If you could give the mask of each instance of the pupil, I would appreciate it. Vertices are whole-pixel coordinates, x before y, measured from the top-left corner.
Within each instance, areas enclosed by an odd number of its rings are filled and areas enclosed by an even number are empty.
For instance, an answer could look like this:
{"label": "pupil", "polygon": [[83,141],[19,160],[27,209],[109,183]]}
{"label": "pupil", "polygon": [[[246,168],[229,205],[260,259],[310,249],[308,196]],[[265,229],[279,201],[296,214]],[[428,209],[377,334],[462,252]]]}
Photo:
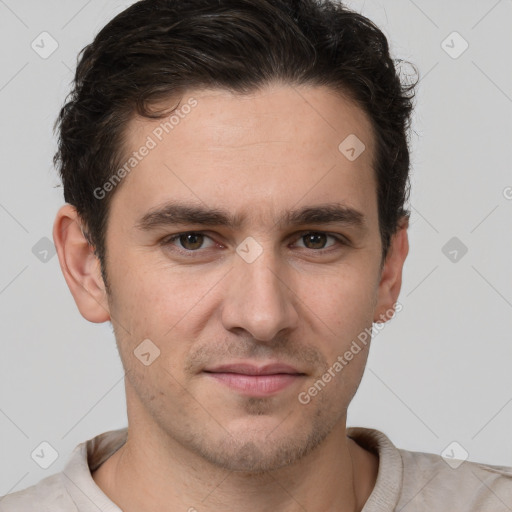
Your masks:
{"label": "pupil", "polygon": [[[306,235],[306,240],[308,241],[307,246],[309,242],[312,242],[315,247],[311,247],[314,248],[322,248],[324,244],[324,240],[322,239],[319,243],[317,238],[322,237],[326,237],[324,236],[326,235],[317,233],[315,234],[310,234]],[[315,240],[316,238],[317,242],[315,244]]]}
{"label": "pupil", "polygon": [[192,249],[197,249],[201,247],[202,243],[202,235],[200,234],[187,234],[182,236],[180,241],[185,248]]}

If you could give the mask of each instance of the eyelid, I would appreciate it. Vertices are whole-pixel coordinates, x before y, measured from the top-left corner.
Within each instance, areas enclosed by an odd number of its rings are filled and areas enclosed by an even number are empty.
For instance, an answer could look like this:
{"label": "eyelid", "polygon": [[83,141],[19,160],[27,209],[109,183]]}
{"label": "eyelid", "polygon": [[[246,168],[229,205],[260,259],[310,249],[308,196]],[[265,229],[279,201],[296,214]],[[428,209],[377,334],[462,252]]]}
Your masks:
{"label": "eyelid", "polygon": [[162,239],[159,244],[163,246],[173,246],[177,252],[181,254],[192,255],[193,253],[197,253],[204,252],[205,249],[198,249],[194,251],[181,248],[173,244],[177,239],[178,241],[181,236],[191,234],[198,235],[202,235],[208,238],[217,245],[220,245],[213,238],[203,231],[186,231],[167,236]]}
{"label": "eyelid", "polygon": [[[304,235],[312,233],[315,234],[323,234],[329,237],[333,238],[341,245],[350,245],[350,241],[343,235],[336,233],[332,233],[320,230],[309,229],[299,232],[295,235],[300,240]],[[322,249],[313,250],[315,249],[309,249],[315,252],[320,253],[323,251],[327,251],[331,248],[326,248]]]}

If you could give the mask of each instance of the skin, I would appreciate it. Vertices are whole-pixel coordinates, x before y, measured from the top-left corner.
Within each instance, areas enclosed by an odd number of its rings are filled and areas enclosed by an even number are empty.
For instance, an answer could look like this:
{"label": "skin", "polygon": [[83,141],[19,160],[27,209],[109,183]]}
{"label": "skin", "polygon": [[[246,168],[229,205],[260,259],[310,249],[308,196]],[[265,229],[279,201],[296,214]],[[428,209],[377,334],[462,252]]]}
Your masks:
{"label": "skin", "polygon": [[[296,397],[312,386],[363,331],[392,310],[400,292],[403,265],[408,252],[407,221],[397,230],[382,269],[378,222],[376,184],[373,168],[374,141],[371,123],[360,108],[328,88],[274,84],[245,97],[222,90],[193,90],[184,96],[196,98],[198,105],[150,152],[113,192],[106,237],[109,295],[102,280],[99,263],[81,231],[75,209],[67,204],[58,211],[54,226],[54,238],[63,274],[83,317],[92,322],[112,321],[124,369],[129,431],[127,443],[92,474],[96,483],[124,512],[186,510],[211,511],[361,511],[375,484],[379,459],[346,436],[346,412],[362,378],[368,351],[366,347],[305,406]],[[230,362],[246,362],[259,365],[277,361],[288,363],[304,374],[284,389],[262,398],[241,394],[203,372],[205,368]],[[144,214],[171,199],[213,208],[218,207],[247,217],[245,226],[233,230],[225,226],[169,225],[147,232],[135,227]],[[275,222],[282,211],[328,203],[343,203],[363,213],[367,221],[363,230],[334,223],[326,225],[280,226]],[[132,151],[140,147],[161,121],[135,117],[127,128],[126,148]],[[350,134],[356,134],[367,148],[355,161],[349,161],[337,147]],[[148,337],[160,349],[160,355],[147,367],[132,352]],[[250,235],[263,250],[256,260],[248,264],[235,250]],[[168,244],[160,243],[171,235],[193,231],[204,233],[203,244],[180,239]],[[347,237],[349,245],[343,245],[324,233]],[[303,233],[319,233],[319,241],[308,242]]]}

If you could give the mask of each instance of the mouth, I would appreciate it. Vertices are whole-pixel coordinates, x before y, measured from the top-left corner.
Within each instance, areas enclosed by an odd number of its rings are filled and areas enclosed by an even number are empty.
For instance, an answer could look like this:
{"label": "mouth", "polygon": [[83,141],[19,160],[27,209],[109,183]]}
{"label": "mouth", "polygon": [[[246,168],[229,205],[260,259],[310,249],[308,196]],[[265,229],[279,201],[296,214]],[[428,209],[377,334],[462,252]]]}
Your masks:
{"label": "mouth", "polygon": [[289,365],[280,363],[273,363],[262,366],[257,366],[252,364],[240,363],[228,364],[204,369],[203,373],[210,378],[239,393],[250,396],[257,397],[262,397],[274,395],[288,387],[303,380],[306,374]]}

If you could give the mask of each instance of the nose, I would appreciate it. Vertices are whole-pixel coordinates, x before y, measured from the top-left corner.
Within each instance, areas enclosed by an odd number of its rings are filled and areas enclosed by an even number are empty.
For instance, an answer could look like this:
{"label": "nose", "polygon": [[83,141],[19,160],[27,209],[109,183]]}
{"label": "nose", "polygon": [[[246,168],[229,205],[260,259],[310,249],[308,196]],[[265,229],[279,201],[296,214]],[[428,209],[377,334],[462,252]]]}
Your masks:
{"label": "nose", "polygon": [[296,306],[299,301],[290,282],[290,272],[287,272],[285,266],[279,263],[270,249],[265,249],[255,261],[249,263],[236,254],[233,267],[228,276],[228,283],[222,309],[222,322],[227,330],[245,329],[254,339],[264,342],[272,341],[282,330],[293,330],[298,324],[298,315]]}

